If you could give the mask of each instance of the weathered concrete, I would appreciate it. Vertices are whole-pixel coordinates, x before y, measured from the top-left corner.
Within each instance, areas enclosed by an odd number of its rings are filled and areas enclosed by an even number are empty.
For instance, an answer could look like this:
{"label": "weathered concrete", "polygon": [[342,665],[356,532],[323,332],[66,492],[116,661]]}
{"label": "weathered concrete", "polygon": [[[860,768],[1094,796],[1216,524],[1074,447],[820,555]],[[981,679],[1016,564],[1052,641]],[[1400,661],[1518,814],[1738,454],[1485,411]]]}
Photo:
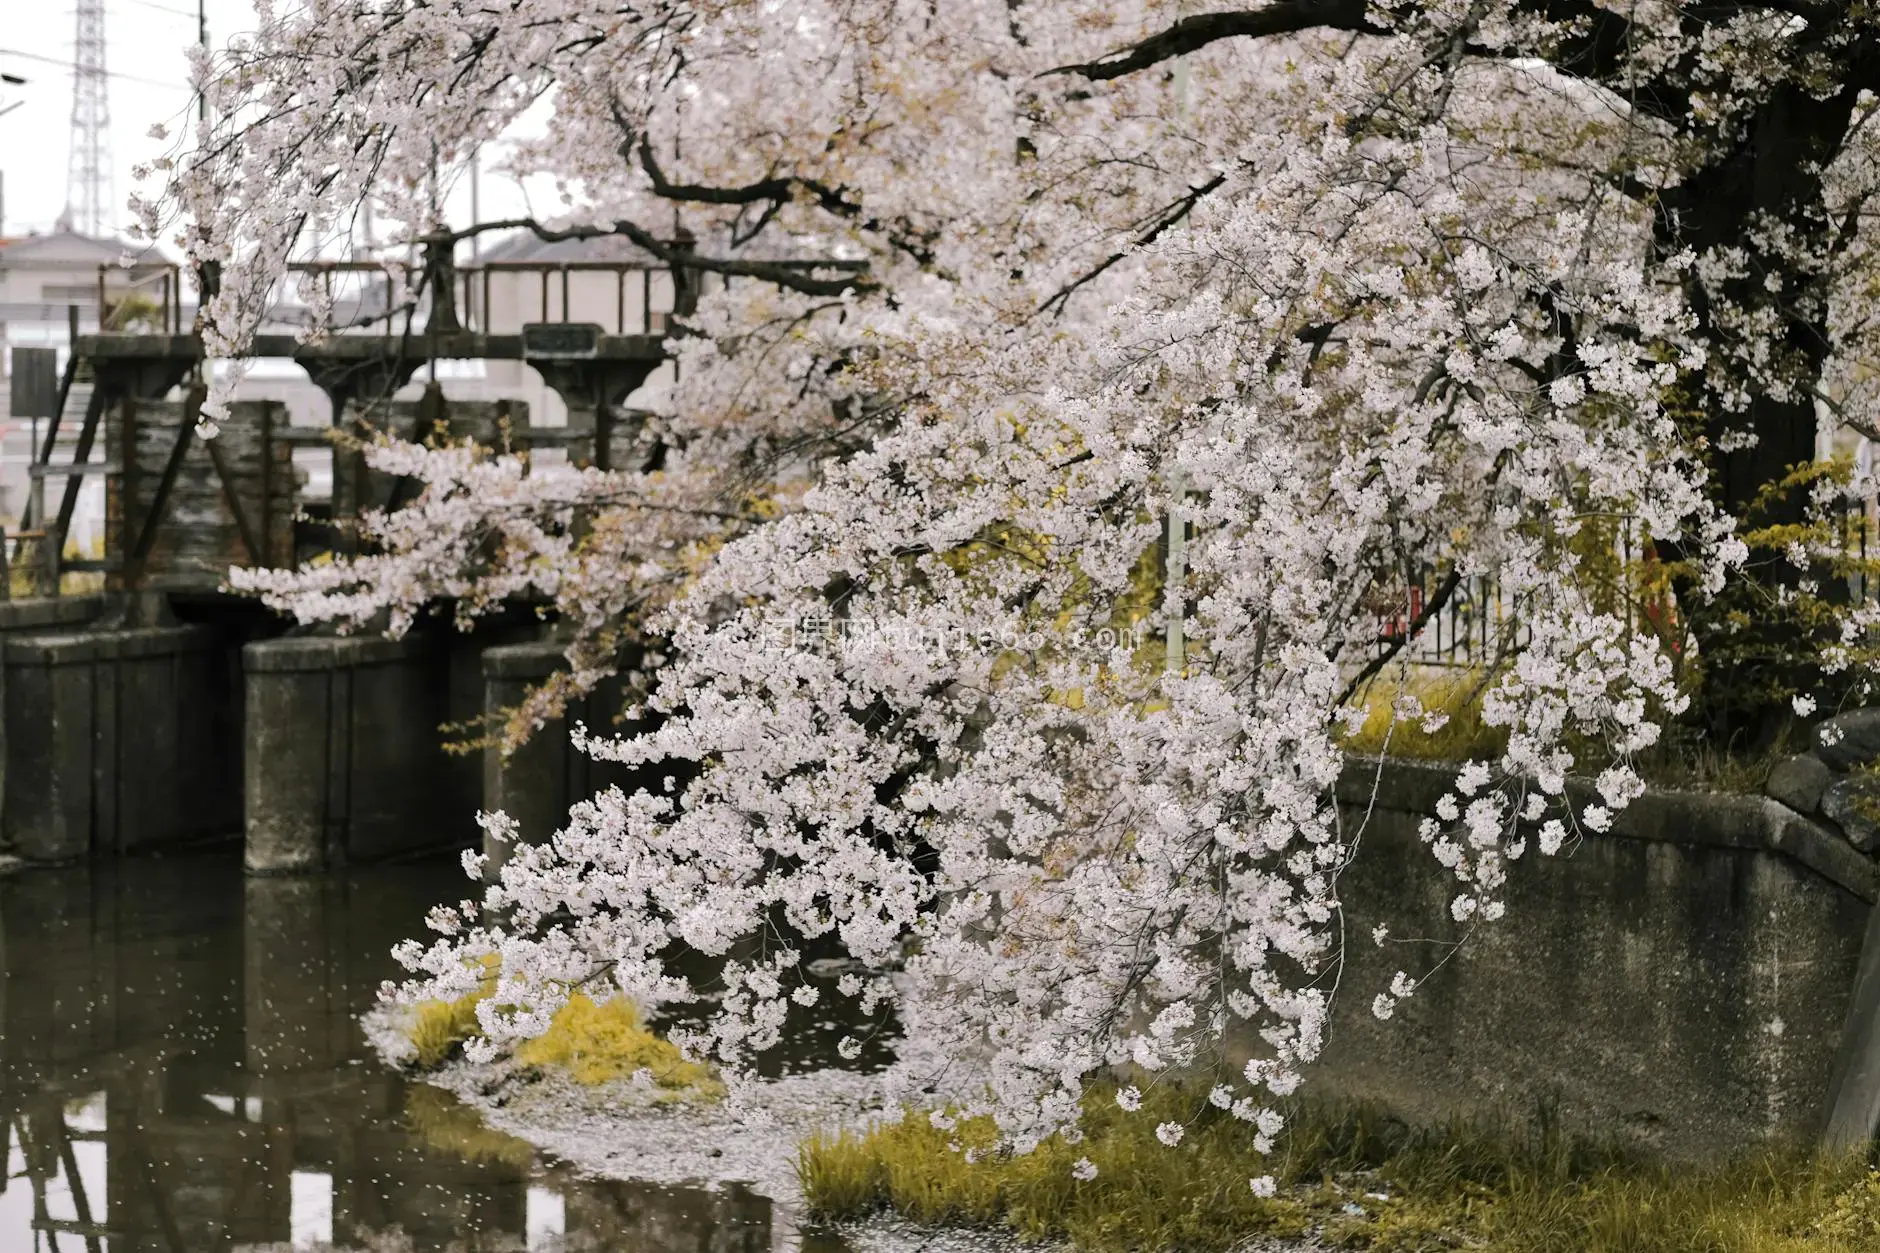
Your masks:
{"label": "weathered concrete", "polygon": [[240,827],[233,773],[241,747],[230,720],[219,714],[233,704],[232,680],[219,662],[212,632],[197,626],[84,629],[62,634],[18,634],[4,643],[4,709],[8,728],[5,799],[0,808],[0,836],[15,854],[29,860],[56,861],[235,833]]}
{"label": "weathered concrete", "polygon": [[[1586,839],[1550,859],[1531,853],[1511,868],[1505,919],[1473,930],[1451,921],[1449,905],[1459,886],[1418,838],[1418,826],[1448,786],[1452,771],[1403,763],[1352,763],[1338,791],[1348,832],[1363,822],[1360,853],[1340,878],[1348,952],[1329,1045],[1309,1079],[1320,1091],[1378,1099],[1416,1120],[1493,1107],[1520,1115],[1551,1099],[1569,1126],[1613,1135],[1677,1160],[1714,1157],[1773,1141],[1810,1141],[1822,1133],[1848,1063],[1843,1039],[1880,874],[1838,836],[1766,798],[1651,792],[1623,813],[1610,834]],[[1372,1015],[1372,1001],[1399,969],[1419,977],[1441,966],[1386,1022]],[[1880,973],[1869,973],[1868,999],[1880,999]],[[1370,936],[1379,924],[1390,932],[1382,948]]]}
{"label": "weathered concrete", "polygon": [[425,637],[403,639],[307,637],[254,642],[243,648],[247,751],[244,776],[246,868],[256,874],[307,872],[333,864],[377,858],[470,839],[477,796],[451,780],[464,778],[444,754],[439,727],[450,718],[448,651]]}
{"label": "weathered concrete", "polygon": [[[545,725],[511,754],[494,745],[485,748],[483,763],[483,807],[515,818],[525,840],[538,843],[566,824],[569,807],[611,785],[630,791],[644,783],[644,772],[613,763],[598,762],[573,746],[565,718]],[[529,690],[566,667],[562,644],[551,641],[536,641],[487,649],[482,655],[484,713],[487,718],[517,705]],[[626,702],[619,682],[603,685],[574,708],[575,717],[597,733],[635,730],[638,726],[616,726],[614,721]],[[509,845],[485,837],[483,847],[491,869],[499,868],[508,855]]]}
{"label": "weathered concrete", "polygon": [[[46,633],[64,629],[82,627],[98,620],[107,610],[107,597],[95,595],[63,597],[39,597],[0,601],[0,648],[8,636]],[[0,794],[4,789],[7,732],[5,717],[0,717]],[[0,663],[0,710],[4,709],[4,665]]]}
{"label": "weathered concrete", "polygon": [[[525,836],[540,840],[565,823],[572,790],[569,777],[573,757],[565,723],[559,720],[539,730],[514,752],[506,753],[494,743],[485,747],[483,758],[483,808],[504,813],[517,822]],[[549,641],[490,649],[483,654],[484,701],[486,713],[493,714],[516,705],[529,688],[540,683],[564,666],[561,646]],[[494,872],[508,856],[509,845],[485,835],[482,847]]]}
{"label": "weathered concrete", "polygon": [[1850,1150],[1880,1137],[1880,908],[1870,911],[1858,972],[1849,998],[1823,1136],[1824,1145],[1834,1151]]}
{"label": "weathered concrete", "polygon": [[121,468],[106,476],[107,518],[106,553],[123,561],[112,577],[114,586],[212,594],[224,584],[231,566],[291,566],[294,556],[294,517],[299,507],[291,445],[282,436],[289,428],[288,413],[279,401],[233,402],[213,443],[194,437],[196,414],[182,402],[128,399],[111,407],[106,418],[107,459]]}
{"label": "weathered concrete", "polygon": [[101,594],[58,597],[42,597],[0,601],[0,636],[19,633],[38,633],[85,626],[99,619],[107,608],[108,598]]}

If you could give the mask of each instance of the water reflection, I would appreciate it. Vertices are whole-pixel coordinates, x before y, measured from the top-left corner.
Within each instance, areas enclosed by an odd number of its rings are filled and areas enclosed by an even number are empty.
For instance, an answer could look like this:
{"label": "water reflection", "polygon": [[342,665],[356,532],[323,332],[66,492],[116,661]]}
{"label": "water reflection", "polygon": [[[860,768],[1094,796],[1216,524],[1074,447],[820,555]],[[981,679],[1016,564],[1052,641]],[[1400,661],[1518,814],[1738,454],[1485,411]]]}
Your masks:
{"label": "water reflection", "polygon": [[440,1091],[407,1083],[367,1058],[354,1021],[394,969],[386,953],[428,908],[460,886],[447,864],[386,867],[310,880],[244,880],[236,857],[222,854],[43,870],[0,883],[0,1107],[7,1170],[0,1196],[0,1249],[8,1253],[234,1253],[336,1248],[408,1253],[612,1250],[741,1253],[778,1249],[839,1253],[839,1242],[795,1230],[767,1198],[735,1186],[713,1191],[581,1179],[493,1131]]}

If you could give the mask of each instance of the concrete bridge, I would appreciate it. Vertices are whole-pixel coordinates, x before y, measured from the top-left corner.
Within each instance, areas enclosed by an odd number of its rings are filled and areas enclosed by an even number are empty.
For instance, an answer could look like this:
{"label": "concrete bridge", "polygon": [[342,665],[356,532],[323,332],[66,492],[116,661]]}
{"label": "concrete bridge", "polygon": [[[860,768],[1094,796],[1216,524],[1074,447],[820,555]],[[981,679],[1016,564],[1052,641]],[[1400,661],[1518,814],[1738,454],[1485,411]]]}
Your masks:
{"label": "concrete bridge", "polygon": [[[621,406],[665,359],[662,343],[672,316],[690,311],[700,280],[645,261],[492,264],[432,274],[426,298],[397,329],[393,299],[354,301],[353,325],[311,340],[284,332],[258,336],[253,355],[292,359],[331,402],[328,425],[296,425],[278,401],[238,401],[213,441],[195,433],[204,397],[201,338],[185,329],[179,282],[165,284],[160,327],[78,334],[32,471],[37,489],[14,546],[13,579],[36,594],[0,602],[0,679],[4,679],[4,771],[0,775],[0,852],[31,862],[54,862],[241,836],[254,874],[299,872],[474,840],[476,809],[501,804],[542,835],[598,781],[557,726],[513,758],[451,756],[440,728],[505,708],[559,664],[559,651],[530,605],[496,616],[472,635],[420,628],[405,640],[308,634],[222,589],[229,567],[290,567],[328,552],[356,551],[358,514],[409,499],[415,485],[368,469],[359,450],[334,435],[423,437],[435,431],[606,468],[630,452],[638,415]],[[520,400],[447,400],[433,363],[467,359],[519,362],[536,372],[566,403],[566,425],[538,426]],[[64,552],[83,480],[102,477],[107,505],[103,554],[68,559]],[[580,321],[570,284],[612,287],[606,322]],[[317,284],[379,272],[378,265],[326,263],[303,267]],[[330,498],[310,501],[302,483],[308,458],[329,459]],[[430,365],[431,380],[417,400],[392,398]],[[53,461],[54,448],[77,427],[71,460]],[[616,710],[597,704],[588,721],[603,725]],[[507,316],[491,299],[507,283]],[[75,575],[101,588],[74,593]]]}

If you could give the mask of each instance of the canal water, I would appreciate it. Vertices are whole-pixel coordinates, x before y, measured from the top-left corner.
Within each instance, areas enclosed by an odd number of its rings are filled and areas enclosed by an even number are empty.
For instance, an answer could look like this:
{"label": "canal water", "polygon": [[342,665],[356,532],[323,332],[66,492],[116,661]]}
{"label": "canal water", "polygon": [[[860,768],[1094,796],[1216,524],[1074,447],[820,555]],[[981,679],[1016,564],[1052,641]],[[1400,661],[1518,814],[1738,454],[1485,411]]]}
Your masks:
{"label": "canal water", "polygon": [[372,1060],[356,1023],[384,979],[398,976],[391,945],[419,931],[426,908],[467,888],[453,861],[381,866],[311,879],[245,879],[234,851],[34,870],[0,882],[0,1103],[6,1167],[0,1198],[0,1253],[241,1253],[336,1249],[394,1253],[706,1253],[842,1253],[838,1238],[799,1230],[765,1197],[733,1184],[710,1190],[589,1179],[488,1128],[441,1090],[405,1080]]}

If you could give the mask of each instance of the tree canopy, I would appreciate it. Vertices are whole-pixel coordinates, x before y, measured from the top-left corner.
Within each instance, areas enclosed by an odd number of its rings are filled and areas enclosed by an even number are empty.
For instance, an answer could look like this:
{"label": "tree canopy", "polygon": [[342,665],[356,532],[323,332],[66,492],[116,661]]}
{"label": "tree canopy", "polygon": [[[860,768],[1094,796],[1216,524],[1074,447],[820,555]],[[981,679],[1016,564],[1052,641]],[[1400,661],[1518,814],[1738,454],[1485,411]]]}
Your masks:
{"label": "tree canopy", "polygon": [[[1417,629],[1461,579],[1492,574],[1516,614],[1482,703],[1506,748],[1463,768],[1424,839],[1456,876],[1455,919],[1492,922],[1508,862],[1604,826],[1643,786],[1632,760],[1678,721],[1759,736],[1791,696],[1854,683],[1873,611],[1844,604],[1826,635],[1783,623],[1780,608],[1834,593],[1807,519],[1865,483],[1788,482],[1813,455],[1819,405],[1861,431],[1875,427],[1873,230],[1880,25],[1863,3],[1285,0],[1241,9],[1117,0],[312,0],[262,8],[258,33],[201,63],[208,111],[145,214],[223,272],[204,333],[214,354],[238,357],[288,259],[345,227],[366,199],[415,239],[440,232],[435,189],[484,145],[547,113],[512,159],[563,181],[556,216],[510,224],[550,238],[615,233],[670,259],[675,221],[696,241],[680,260],[717,276],[673,344],[681,380],[655,398],[628,468],[555,472],[515,457],[387,444],[372,456],[427,483],[416,502],[376,521],[373,552],[316,569],[249,576],[251,588],[306,619],[403,624],[440,597],[471,613],[517,593],[548,597],[574,629],[572,677],[522,712],[525,724],[614,665],[625,638],[650,640],[654,730],[590,743],[597,756],[678,769],[665,787],[584,801],[553,841],[518,850],[481,904],[435,916],[441,940],[405,951],[429,994],[469,988],[493,952],[503,985],[481,1011],[492,1042],[538,1030],[567,988],[602,969],[635,997],[680,996],[673,946],[725,956],[726,993],[698,1042],[730,1062],[766,1045],[819,995],[797,968],[803,944],[832,934],[871,974],[844,978],[842,995],[893,999],[915,1035],[988,1064],[967,1108],[995,1110],[1019,1147],[1070,1125],[1085,1078],[1120,1062],[1151,1071],[1219,1060],[1230,1022],[1266,1043],[1215,1095],[1261,1128],[1321,1046],[1341,947],[1338,880],[1362,833],[1330,802],[1353,690],[1405,654],[1378,641],[1378,608],[1428,580]],[[1635,526],[1674,575],[1677,629],[1618,612],[1586,576],[1614,520]],[[1592,772],[1602,803],[1571,811],[1565,778]],[[1179,583],[1163,586],[1170,511],[1183,541]],[[1409,971],[1375,994],[1379,1013],[1416,985]]]}

